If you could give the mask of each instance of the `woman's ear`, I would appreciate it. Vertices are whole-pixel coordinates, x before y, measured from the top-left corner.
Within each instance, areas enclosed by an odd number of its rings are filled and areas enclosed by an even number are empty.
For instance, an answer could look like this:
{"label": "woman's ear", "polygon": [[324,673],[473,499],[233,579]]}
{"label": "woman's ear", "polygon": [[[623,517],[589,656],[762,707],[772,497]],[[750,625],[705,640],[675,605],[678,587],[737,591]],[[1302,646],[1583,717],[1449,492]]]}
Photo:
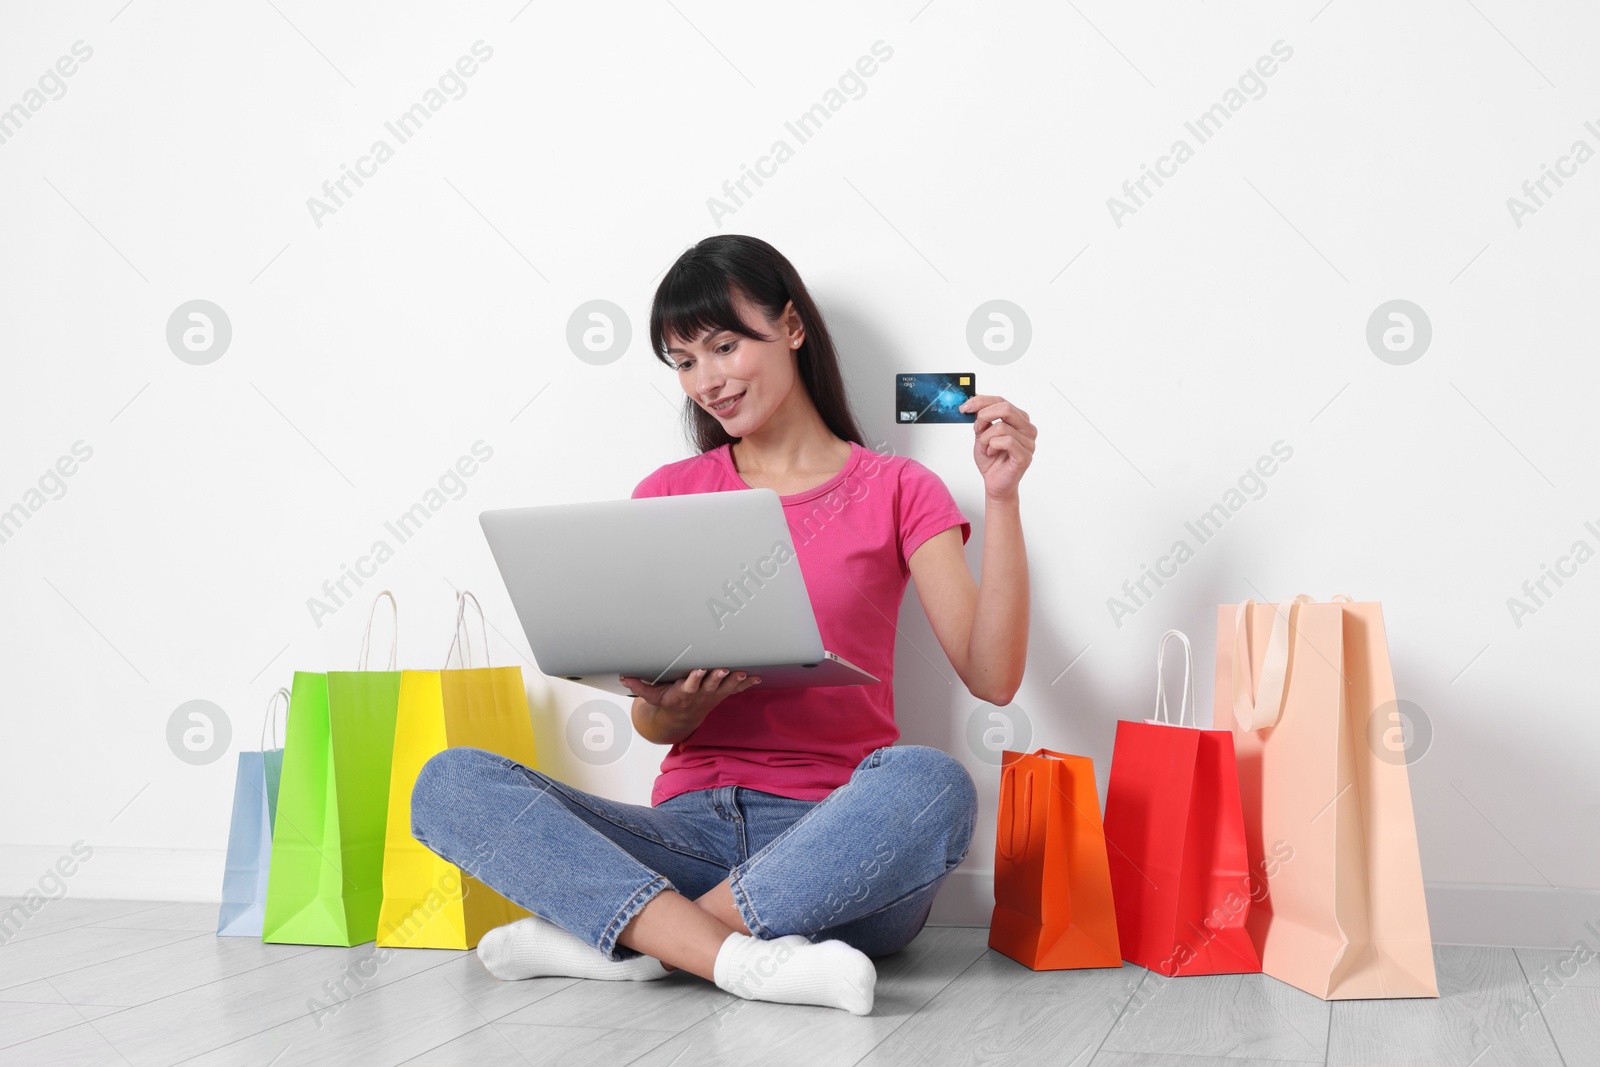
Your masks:
{"label": "woman's ear", "polygon": [[795,308],[792,299],[786,303],[780,318],[791,347],[796,349],[800,347],[804,340],[805,330],[805,325]]}

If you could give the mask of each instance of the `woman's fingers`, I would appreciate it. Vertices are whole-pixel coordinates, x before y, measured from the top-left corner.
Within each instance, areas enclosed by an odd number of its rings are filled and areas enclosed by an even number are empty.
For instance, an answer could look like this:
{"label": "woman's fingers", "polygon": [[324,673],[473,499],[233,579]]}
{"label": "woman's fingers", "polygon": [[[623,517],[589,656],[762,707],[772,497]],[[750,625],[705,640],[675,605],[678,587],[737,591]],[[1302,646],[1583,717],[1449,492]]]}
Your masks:
{"label": "woman's fingers", "polygon": [[663,702],[672,688],[672,684],[650,684],[643,679],[635,676],[618,676],[622,682],[636,698],[644,699],[648,703],[655,706],[664,706]]}
{"label": "woman's fingers", "polygon": [[749,687],[752,677],[747,672],[724,668],[716,669],[699,669],[690,673],[684,680],[686,693],[704,692],[720,694],[726,696]]}
{"label": "woman's fingers", "polygon": [[744,678],[743,672],[734,672],[726,668],[720,668],[711,671],[707,674],[705,687],[710,691],[719,692],[726,686],[730,687]]}
{"label": "woman's fingers", "polygon": [[664,695],[679,687],[687,698],[701,694],[714,695],[725,698],[760,683],[760,678],[745,671],[738,671],[726,668],[712,669],[695,669],[676,683],[653,686],[634,676],[619,675],[619,679],[635,694],[658,706],[663,706]]}
{"label": "woman's fingers", "polygon": [[[677,683],[681,685],[686,694],[705,692],[741,691],[760,681],[759,676],[727,668],[711,669],[695,669]],[[637,696],[648,697],[672,688],[674,684],[653,685],[636,676],[618,675],[622,684]]]}
{"label": "woman's fingers", "polygon": [[692,694],[702,692],[717,692],[719,682],[727,670],[713,670],[701,668],[691,671],[682,681],[685,693]]}

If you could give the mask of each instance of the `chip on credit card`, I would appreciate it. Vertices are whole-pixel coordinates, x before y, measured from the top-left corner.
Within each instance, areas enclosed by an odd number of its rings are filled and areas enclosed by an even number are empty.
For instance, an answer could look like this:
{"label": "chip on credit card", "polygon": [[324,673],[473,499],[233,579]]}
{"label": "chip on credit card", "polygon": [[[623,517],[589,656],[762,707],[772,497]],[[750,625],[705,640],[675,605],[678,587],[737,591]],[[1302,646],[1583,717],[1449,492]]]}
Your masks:
{"label": "chip on credit card", "polygon": [[976,412],[961,412],[958,407],[976,394],[975,373],[969,372],[937,373],[897,373],[895,391],[896,423],[974,423]]}

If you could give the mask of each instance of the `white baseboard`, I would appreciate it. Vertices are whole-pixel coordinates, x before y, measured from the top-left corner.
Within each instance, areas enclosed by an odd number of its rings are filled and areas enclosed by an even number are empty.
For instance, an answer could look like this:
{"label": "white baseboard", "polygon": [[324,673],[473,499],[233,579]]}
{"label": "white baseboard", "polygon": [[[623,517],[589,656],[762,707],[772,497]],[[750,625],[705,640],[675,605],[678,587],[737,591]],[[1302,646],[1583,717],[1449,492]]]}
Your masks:
{"label": "white baseboard", "polygon": [[[91,858],[76,861],[67,846],[0,845],[0,896],[19,897],[32,890],[54,898],[64,895],[54,879],[47,875],[64,855],[73,874],[60,877],[66,897],[201,902],[219,901],[225,856],[222,850],[94,847]],[[1434,943],[1567,949],[1580,940],[1600,948],[1600,889],[1565,888],[1469,883],[1430,882],[1425,886]],[[986,868],[960,868],[948,878],[935,899],[930,925],[988,927],[993,903],[993,872]]]}
{"label": "white baseboard", "polygon": [[75,857],[70,846],[0,845],[0,896],[20,897],[32,890],[50,898],[117,899],[190,902],[220,901],[225,861],[224,850],[93,846],[88,859]]}
{"label": "white baseboard", "polygon": [[1592,948],[1600,946],[1600,889],[1438,882],[1429,882],[1425,886],[1434,943],[1569,949],[1581,939]]}
{"label": "white baseboard", "polygon": [[[1469,883],[1430,882],[1425,885],[1432,939],[1437,944],[1569,949],[1581,939],[1592,949],[1600,948],[1600,889],[1565,888]],[[988,927],[993,903],[993,869],[960,868],[947,879],[936,898],[929,925]]]}

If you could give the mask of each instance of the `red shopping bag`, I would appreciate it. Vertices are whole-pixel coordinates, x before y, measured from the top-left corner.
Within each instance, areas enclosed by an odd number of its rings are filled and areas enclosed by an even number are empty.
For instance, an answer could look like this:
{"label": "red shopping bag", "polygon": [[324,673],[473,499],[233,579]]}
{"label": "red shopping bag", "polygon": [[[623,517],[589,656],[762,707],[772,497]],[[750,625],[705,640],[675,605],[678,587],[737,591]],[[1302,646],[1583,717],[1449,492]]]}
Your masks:
{"label": "red shopping bag", "polygon": [[[1165,976],[1260,972],[1261,963],[1246,926],[1253,898],[1232,732],[1183,724],[1186,711],[1192,716],[1192,656],[1187,636],[1169,629],[1158,646],[1156,719],[1118,722],[1108,786],[1104,823],[1122,958]],[[1183,643],[1185,656],[1184,694],[1176,724],[1169,720],[1161,672],[1166,642],[1174,635]]]}

